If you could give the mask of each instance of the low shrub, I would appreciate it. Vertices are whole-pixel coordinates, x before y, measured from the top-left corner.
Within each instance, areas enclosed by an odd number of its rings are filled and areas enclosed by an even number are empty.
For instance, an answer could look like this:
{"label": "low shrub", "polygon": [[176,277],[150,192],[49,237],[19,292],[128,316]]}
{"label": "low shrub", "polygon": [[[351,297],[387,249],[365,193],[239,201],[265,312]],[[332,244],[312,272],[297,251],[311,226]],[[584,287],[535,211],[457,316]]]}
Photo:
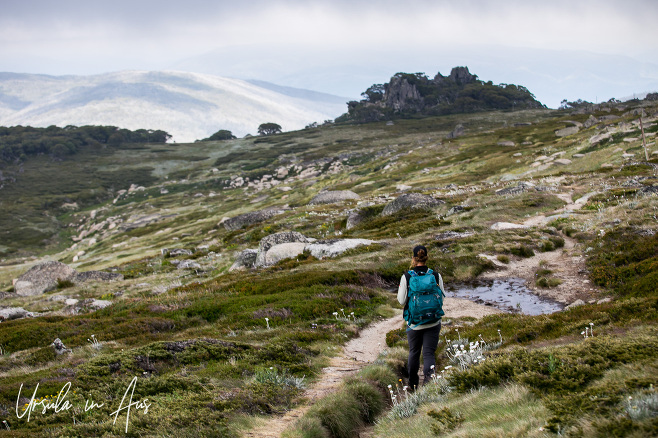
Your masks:
{"label": "low shrub", "polygon": [[528,258],[533,256],[535,255],[533,249],[525,245],[521,245],[512,248],[508,251],[514,255],[519,256],[524,258]]}
{"label": "low shrub", "polygon": [[587,262],[590,272],[590,279],[599,286],[612,289],[620,295],[631,296],[647,296],[655,294],[658,277],[658,232],[651,235],[643,235],[632,229],[624,229],[614,230],[598,238],[592,246],[594,250],[592,255]]}

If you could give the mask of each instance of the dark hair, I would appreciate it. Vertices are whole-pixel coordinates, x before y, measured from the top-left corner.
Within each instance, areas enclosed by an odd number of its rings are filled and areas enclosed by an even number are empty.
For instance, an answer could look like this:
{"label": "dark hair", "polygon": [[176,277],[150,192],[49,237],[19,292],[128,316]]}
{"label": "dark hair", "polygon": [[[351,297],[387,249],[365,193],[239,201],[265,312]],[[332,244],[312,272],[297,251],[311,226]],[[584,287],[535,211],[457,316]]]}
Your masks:
{"label": "dark hair", "polygon": [[410,268],[412,269],[418,264],[425,265],[428,259],[427,251],[426,247],[422,246],[423,245],[419,245],[413,248],[413,253],[412,262]]}

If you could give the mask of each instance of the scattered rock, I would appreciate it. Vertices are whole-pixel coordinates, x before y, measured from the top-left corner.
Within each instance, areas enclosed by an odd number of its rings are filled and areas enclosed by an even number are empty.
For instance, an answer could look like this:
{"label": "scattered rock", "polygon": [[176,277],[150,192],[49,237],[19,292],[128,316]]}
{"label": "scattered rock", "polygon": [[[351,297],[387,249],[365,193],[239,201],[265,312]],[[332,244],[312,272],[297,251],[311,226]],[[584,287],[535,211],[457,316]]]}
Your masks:
{"label": "scattered rock", "polygon": [[269,208],[262,210],[243,214],[229,219],[223,222],[225,228],[230,231],[238,230],[244,227],[265,221],[275,216],[284,212],[286,210],[275,208]]}
{"label": "scattered rock", "polygon": [[645,195],[654,195],[658,194],[658,185],[653,185],[649,186],[645,186],[639,190],[639,193]]}
{"label": "scattered rock", "polygon": [[516,145],[515,144],[513,141],[501,141],[497,143],[497,145],[502,146],[508,147],[512,147]]}
{"label": "scattered rock", "polygon": [[10,307],[6,308],[0,308],[0,321],[19,319],[29,317],[33,317],[34,315],[33,313],[26,310],[20,307]]}
{"label": "scattered rock", "polygon": [[595,303],[598,304],[603,304],[608,303],[613,301],[611,297],[607,297],[600,299]]}
{"label": "scattered rock", "polygon": [[362,222],[364,220],[364,216],[361,210],[354,210],[349,213],[346,224],[346,229],[348,230],[352,229]]}
{"label": "scattered rock", "polygon": [[228,271],[241,270],[254,267],[258,251],[254,249],[246,249],[241,251],[237,258],[233,264]]}
{"label": "scattered rock", "polygon": [[399,184],[397,185],[396,186],[396,190],[401,191],[406,191],[411,189],[414,187],[407,185],[403,184]]}
{"label": "scattered rock", "polygon": [[578,153],[577,154],[573,154],[572,157],[575,158],[581,158],[585,156],[584,154]]}
{"label": "scattered rock", "polygon": [[505,222],[495,222],[490,228],[493,230],[502,230],[515,229],[519,229],[528,228],[524,225]]}
{"label": "scattered rock", "polygon": [[435,240],[448,240],[468,237],[473,235],[475,233],[467,232],[461,232],[463,233],[452,231],[448,231],[439,234],[435,236]]}
{"label": "scattered rock", "polygon": [[601,133],[590,137],[589,141],[590,145],[595,145],[601,142],[610,138],[611,138],[611,134],[609,133]]}
{"label": "scattered rock", "polygon": [[512,157],[521,157],[523,154],[520,152],[513,154]]}
{"label": "scattered rock", "polygon": [[557,159],[553,161],[555,164],[564,165],[568,165],[572,163],[572,161],[568,159]]}
{"label": "scattered rock", "polygon": [[266,265],[266,253],[274,246],[286,243],[296,242],[309,243],[309,240],[299,232],[290,231],[288,232],[282,232],[269,235],[260,240],[258,252],[254,266],[259,267]]}
{"label": "scattered rock", "polygon": [[76,272],[73,282],[76,283],[91,281],[102,281],[106,282],[115,281],[120,281],[124,279],[123,275],[118,273],[113,273],[101,271],[88,271],[84,272]]}
{"label": "scattered rock", "polygon": [[58,281],[72,281],[77,274],[74,269],[60,262],[54,261],[49,261],[36,265],[19,277],[14,285],[14,289],[17,294],[21,296],[30,296],[39,295],[54,289],[58,286]]}
{"label": "scattered rock", "polygon": [[465,134],[465,130],[463,125],[461,124],[457,124],[453,131],[446,136],[447,139],[451,139],[456,138]]}
{"label": "scattered rock", "polygon": [[583,123],[583,125],[585,128],[589,128],[599,123],[598,119],[597,119],[592,115],[590,115],[588,119]]}
{"label": "scattered rock", "polygon": [[88,298],[83,300],[69,299],[66,300],[67,308],[63,309],[64,313],[73,315],[90,312],[96,311],[112,305],[112,302],[108,300],[101,300]]}
{"label": "scattered rock", "polygon": [[201,265],[197,262],[193,260],[181,260],[177,265],[177,269],[201,269]]}
{"label": "scattered rock", "polygon": [[346,251],[357,247],[374,243],[374,241],[365,239],[337,239],[335,240],[320,241],[307,244],[305,250],[309,251],[311,255],[319,259],[327,257],[334,257],[343,253]]}
{"label": "scattered rock", "polygon": [[163,248],[162,250],[161,248],[161,254],[165,256],[174,257],[182,255],[190,256],[194,253],[191,250],[182,248],[172,249]]}
{"label": "scattered rock", "polygon": [[72,350],[66,347],[63,343],[59,338],[56,338],[52,344],[50,345],[53,347],[56,354],[59,355],[66,353],[72,353]]}
{"label": "scattered rock", "polygon": [[607,163],[605,163],[601,165],[601,168],[614,168],[614,165]]}
{"label": "scattered rock", "polygon": [[575,134],[579,132],[579,128],[576,126],[573,126],[565,128],[555,131],[555,135],[558,137],[564,137]]}
{"label": "scattered rock", "polygon": [[266,251],[261,264],[257,260],[257,266],[270,266],[275,264],[282,260],[296,257],[304,252],[306,246],[306,242],[287,242],[275,245]]}
{"label": "scattered rock", "polygon": [[565,310],[580,306],[587,304],[583,301],[584,300],[578,299],[567,306],[566,305]]}
{"label": "scattered rock", "polygon": [[54,261],[49,261],[37,265],[33,267],[17,279],[14,285],[14,289],[17,294],[21,296],[30,296],[39,295],[51,290],[56,289],[59,281],[69,281],[75,283],[79,283],[89,281],[112,281],[123,280],[123,274],[94,271],[78,272],[72,268],[60,262]]}
{"label": "scattered rock", "polygon": [[523,193],[530,189],[535,189],[535,185],[531,183],[527,182],[521,181],[516,186],[508,187],[501,189],[496,190],[494,194],[502,196],[505,195],[513,195]]}
{"label": "scattered rock", "polygon": [[401,195],[393,201],[386,205],[386,206],[382,212],[382,216],[387,216],[392,215],[402,210],[411,208],[412,209],[430,209],[446,202],[438,200],[430,196],[417,193],[410,193]]}
{"label": "scattered rock", "polygon": [[460,205],[458,205],[450,208],[450,209],[446,215],[446,217],[449,216],[460,213],[464,211],[465,211],[465,207]]}
{"label": "scattered rock", "polygon": [[309,205],[326,204],[340,202],[347,200],[356,200],[361,199],[359,195],[351,191],[347,190],[341,191],[322,191],[309,201]]}
{"label": "scattered rock", "polygon": [[155,214],[139,216],[131,216],[126,222],[122,223],[119,227],[122,231],[129,231],[135,229],[140,228],[167,218],[175,217],[177,215],[175,213],[166,215]]}

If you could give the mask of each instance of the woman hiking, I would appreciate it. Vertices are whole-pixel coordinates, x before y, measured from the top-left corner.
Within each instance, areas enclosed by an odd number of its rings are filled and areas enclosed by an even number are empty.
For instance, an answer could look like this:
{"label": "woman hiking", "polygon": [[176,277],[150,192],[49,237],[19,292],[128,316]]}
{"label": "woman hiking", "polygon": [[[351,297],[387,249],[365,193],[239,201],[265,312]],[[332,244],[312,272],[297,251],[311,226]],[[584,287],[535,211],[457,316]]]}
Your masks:
{"label": "woman hiking", "polygon": [[421,350],[423,354],[423,373],[424,377],[423,384],[430,382],[435,362],[435,354],[438,344],[441,325],[441,318],[444,313],[442,309],[444,293],[443,282],[441,276],[427,267],[428,256],[426,247],[419,245],[413,248],[413,257],[409,271],[402,275],[397,296],[398,300],[404,307],[404,318],[407,323],[407,336],[409,347],[408,367],[409,377],[409,386],[415,390],[419,384],[419,362]]}

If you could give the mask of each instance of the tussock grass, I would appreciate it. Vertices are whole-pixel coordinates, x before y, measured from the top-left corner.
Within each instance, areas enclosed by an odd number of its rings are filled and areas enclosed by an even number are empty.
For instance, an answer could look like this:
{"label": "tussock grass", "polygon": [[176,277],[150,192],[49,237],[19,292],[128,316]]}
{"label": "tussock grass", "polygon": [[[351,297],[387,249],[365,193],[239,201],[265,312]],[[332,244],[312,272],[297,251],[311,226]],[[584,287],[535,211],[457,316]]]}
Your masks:
{"label": "tussock grass", "polygon": [[[490,390],[476,391],[460,396],[455,395],[449,396],[443,402],[425,404],[419,410],[417,415],[406,421],[393,421],[387,418],[382,419],[375,428],[374,435],[395,438],[404,438],[437,436],[454,437],[548,437],[553,435],[545,431],[540,430],[545,423],[549,413],[542,403],[524,387],[519,385],[506,385]],[[427,413],[447,409],[454,415],[458,415],[463,419],[452,431]]]}

